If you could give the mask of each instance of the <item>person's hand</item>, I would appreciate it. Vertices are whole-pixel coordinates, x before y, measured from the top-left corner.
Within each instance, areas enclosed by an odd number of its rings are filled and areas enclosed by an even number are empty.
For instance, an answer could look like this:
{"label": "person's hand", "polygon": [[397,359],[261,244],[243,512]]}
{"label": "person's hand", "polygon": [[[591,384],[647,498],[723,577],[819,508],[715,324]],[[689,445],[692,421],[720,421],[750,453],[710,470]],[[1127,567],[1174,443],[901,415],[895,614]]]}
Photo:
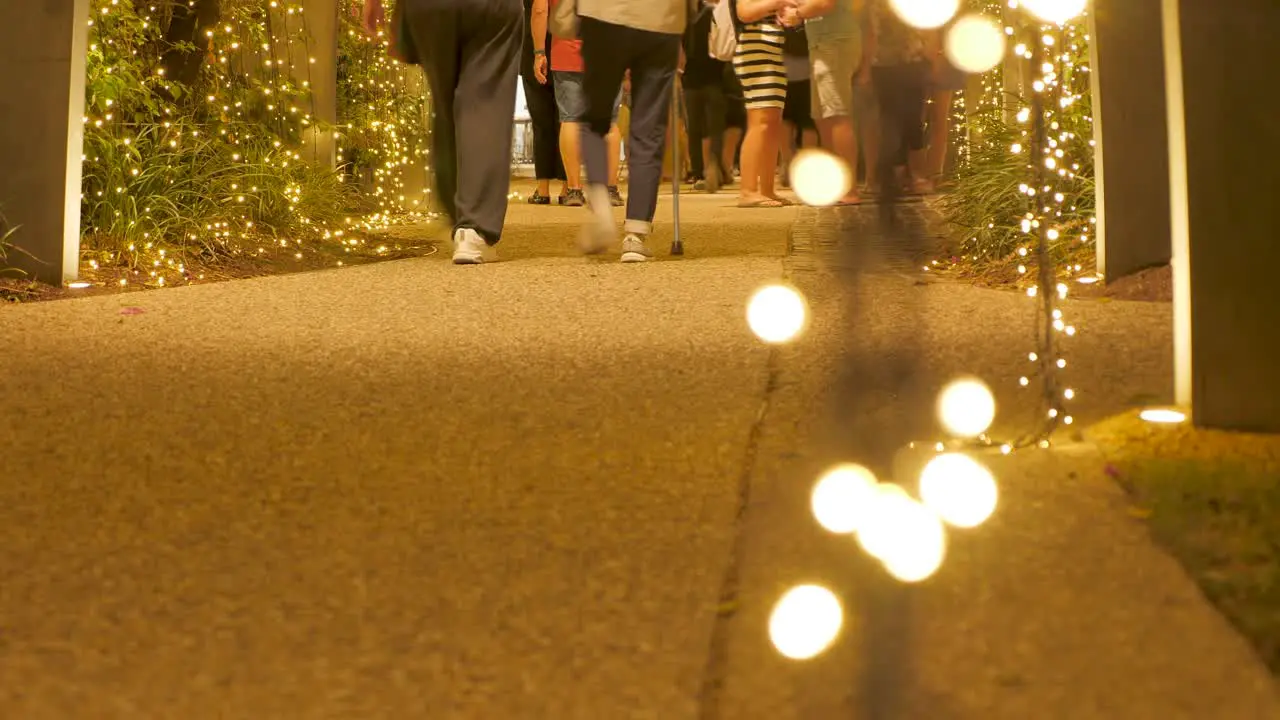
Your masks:
{"label": "person's hand", "polygon": [[782,9],[777,15],[778,23],[786,28],[794,28],[800,26],[803,22],[796,7],[791,7]]}
{"label": "person's hand", "polygon": [[541,84],[547,84],[548,80],[548,59],[544,52],[535,55],[533,68],[536,80]]}
{"label": "person's hand", "polygon": [[381,0],[365,0],[362,19],[363,29],[371,36],[377,36],[381,26],[385,21],[385,12]]}

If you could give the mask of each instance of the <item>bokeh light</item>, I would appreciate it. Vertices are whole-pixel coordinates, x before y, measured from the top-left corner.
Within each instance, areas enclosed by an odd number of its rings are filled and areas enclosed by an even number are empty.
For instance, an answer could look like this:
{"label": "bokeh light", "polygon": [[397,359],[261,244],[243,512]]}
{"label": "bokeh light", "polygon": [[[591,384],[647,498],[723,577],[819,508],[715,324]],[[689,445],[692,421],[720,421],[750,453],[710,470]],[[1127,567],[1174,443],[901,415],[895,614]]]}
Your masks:
{"label": "bokeh light", "polygon": [[792,187],[801,201],[811,206],[824,207],[834,205],[851,191],[853,184],[853,174],[845,161],[831,153],[823,150],[807,149],[796,154],[789,169]]}
{"label": "bokeh light", "polygon": [[897,528],[902,524],[902,518],[914,511],[910,506],[916,502],[902,487],[891,483],[882,483],[875,486],[875,491],[870,498],[870,507],[863,517],[858,532],[858,542],[868,554],[882,561],[888,556],[893,544],[898,541]]}
{"label": "bokeh light", "polygon": [[785,285],[775,284],[761,288],[753,295],[748,304],[747,315],[748,324],[754,334],[764,342],[775,344],[786,343],[796,338],[804,329],[807,323],[808,313],[807,305],[802,295],[795,289]]}
{"label": "bokeh light", "polygon": [[959,437],[970,438],[978,436],[988,430],[994,420],[996,409],[994,398],[990,390],[982,381],[975,378],[965,378],[953,382],[943,389],[938,399],[937,410],[939,419],[948,432]]}
{"label": "bokeh light", "polygon": [[787,592],[774,607],[769,622],[769,632],[771,641],[780,654],[790,659],[805,660],[815,657],[828,648],[838,636],[843,624],[843,610],[839,601],[829,589],[815,585],[800,585]]}
{"label": "bokeh light", "polygon": [[828,531],[839,534],[851,534],[857,532],[863,524],[868,511],[872,508],[878,483],[873,473],[865,467],[855,464],[841,464],[830,470],[821,477],[815,486],[811,496],[811,509],[818,523]]}
{"label": "bokeh light", "polygon": [[894,541],[888,545],[882,560],[887,571],[898,580],[907,583],[916,583],[927,579],[937,572],[945,558],[946,540],[945,529],[937,514],[921,503],[912,500],[901,508],[897,525],[893,528]]}
{"label": "bokeh light", "polygon": [[1045,21],[1058,24],[1064,24],[1080,15],[1086,10],[1087,0],[1023,0],[1023,6],[1036,16]]}
{"label": "bokeh light", "polygon": [[958,12],[960,5],[960,0],[890,0],[890,4],[895,13],[907,24],[913,27],[921,29],[936,29],[950,21]]}
{"label": "bokeh light", "polygon": [[1146,422],[1161,424],[1179,424],[1185,422],[1187,418],[1186,414],[1180,411],[1172,409],[1153,408],[1140,411],[1139,417]]}
{"label": "bokeh light", "polygon": [[984,73],[996,67],[1004,58],[1006,50],[1006,37],[999,24],[986,16],[971,14],[960,18],[951,26],[946,35],[944,51],[947,58],[955,67],[966,72],[977,74]]}
{"label": "bokeh light", "polygon": [[998,490],[994,477],[985,466],[969,456],[961,453],[946,453],[934,457],[923,469],[920,480],[920,495],[923,503],[949,525],[960,528],[972,528],[982,524],[994,513],[998,500]]}

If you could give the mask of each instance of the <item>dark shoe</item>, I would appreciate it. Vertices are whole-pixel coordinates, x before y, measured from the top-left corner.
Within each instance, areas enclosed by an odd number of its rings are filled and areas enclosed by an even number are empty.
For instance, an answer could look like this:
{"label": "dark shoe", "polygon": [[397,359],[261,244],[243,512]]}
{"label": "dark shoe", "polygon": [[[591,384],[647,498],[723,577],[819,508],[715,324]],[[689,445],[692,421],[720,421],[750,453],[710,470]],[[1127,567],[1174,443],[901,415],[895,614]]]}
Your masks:
{"label": "dark shoe", "polygon": [[527,202],[534,205],[549,205],[551,201],[550,197],[548,196],[541,195],[539,191],[535,190],[533,194],[528,197]]}
{"label": "dark shoe", "polygon": [[587,204],[583,189],[569,189],[566,194],[562,204],[569,207],[581,207]]}
{"label": "dark shoe", "polygon": [[617,186],[609,186],[608,190],[610,199],[611,205],[615,207],[619,207],[624,206],[625,202]]}

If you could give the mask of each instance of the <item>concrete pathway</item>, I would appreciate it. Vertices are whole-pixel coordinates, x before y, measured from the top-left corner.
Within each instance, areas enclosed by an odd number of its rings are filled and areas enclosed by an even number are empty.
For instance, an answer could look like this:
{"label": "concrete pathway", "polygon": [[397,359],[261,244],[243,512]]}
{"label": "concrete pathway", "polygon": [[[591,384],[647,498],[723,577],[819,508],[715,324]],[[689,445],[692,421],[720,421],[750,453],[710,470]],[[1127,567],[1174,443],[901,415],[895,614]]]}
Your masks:
{"label": "concrete pathway", "polygon": [[[8,340],[0,381],[0,718],[821,718],[858,716],[859,627],[823,659],[808,665],[780,662],[763,641],[764,614],[782,586],[806,576],[856,591],[846,549],[832,546],[803,512],[813,474],[844,451],[830,414],[831,382],[851,346],[882,348],[916,327],[930,346],[926,385],[959,370],[981,373],[1001,389],[1016,377],[1029,309],[1024,298],[952,285],[917,286],[894,275],[877,276],[866,313],[851,314],[847,293],[820,250],[803,246],[784,264],[789,237],[840,240],[835,211],[736,210],[725,195],[685,199],[686,259],[636,267],[573,257],[572,238],[581,210],[513,205],[503,264],[454,269],[444,256],[326,272],[17,307],[0,310],[0,334]],[[1273,688],[1245,648],[1122,512],[1111,486],[1090,474],[1054,483],[1049,470],[1000,468],[1006,502],[993,526],[964,541],[941,577],[913,600],[909,703],[895,717],[1280,717]],[[1092,303],[1079,306],[1082,418],[1100,416],[1139,392],[1165,392],[1167,309]],[[789,272],[817,311],[813,333],[794,347],[770,352],[748,335],[742,309],[752,289]],[[920,419],[921,407],[869,395],[845,437],[895,413]],[[918,314],[896,310],[898,297],[919,292]],[[1230,713],[1202,715],[1211,700]]]}

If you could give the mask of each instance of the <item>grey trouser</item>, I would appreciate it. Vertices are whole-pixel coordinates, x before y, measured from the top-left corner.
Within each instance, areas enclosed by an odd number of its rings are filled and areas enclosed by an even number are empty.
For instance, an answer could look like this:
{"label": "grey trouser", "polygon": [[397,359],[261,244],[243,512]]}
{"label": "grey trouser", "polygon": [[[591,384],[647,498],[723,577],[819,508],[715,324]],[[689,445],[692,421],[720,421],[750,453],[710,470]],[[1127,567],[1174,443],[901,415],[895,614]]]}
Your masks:
{"label": "grey trouser", "polygon": [[432,91],[432,160],[435,172],[437,200],[457,228],[472,228],[490,244],[497,244],[504,226],[510,185],[513,124],[524,24],[523,0],[400,0],[405,2],[406,19]]}
{"label": "grey trouser", "polygon": [[624,231],[641,235],[651,234],[661,179],[669,110],[682,36],[645,31],[582,17],[580,23],[587,109],[586,120],[583,124],[583,151],[589,185],[612,185],[613,179],[608,176],[606,136],[610,130],[612,109],[626,72],[630,70],[632,95],[630,136],[628,147],[629,188]]}

